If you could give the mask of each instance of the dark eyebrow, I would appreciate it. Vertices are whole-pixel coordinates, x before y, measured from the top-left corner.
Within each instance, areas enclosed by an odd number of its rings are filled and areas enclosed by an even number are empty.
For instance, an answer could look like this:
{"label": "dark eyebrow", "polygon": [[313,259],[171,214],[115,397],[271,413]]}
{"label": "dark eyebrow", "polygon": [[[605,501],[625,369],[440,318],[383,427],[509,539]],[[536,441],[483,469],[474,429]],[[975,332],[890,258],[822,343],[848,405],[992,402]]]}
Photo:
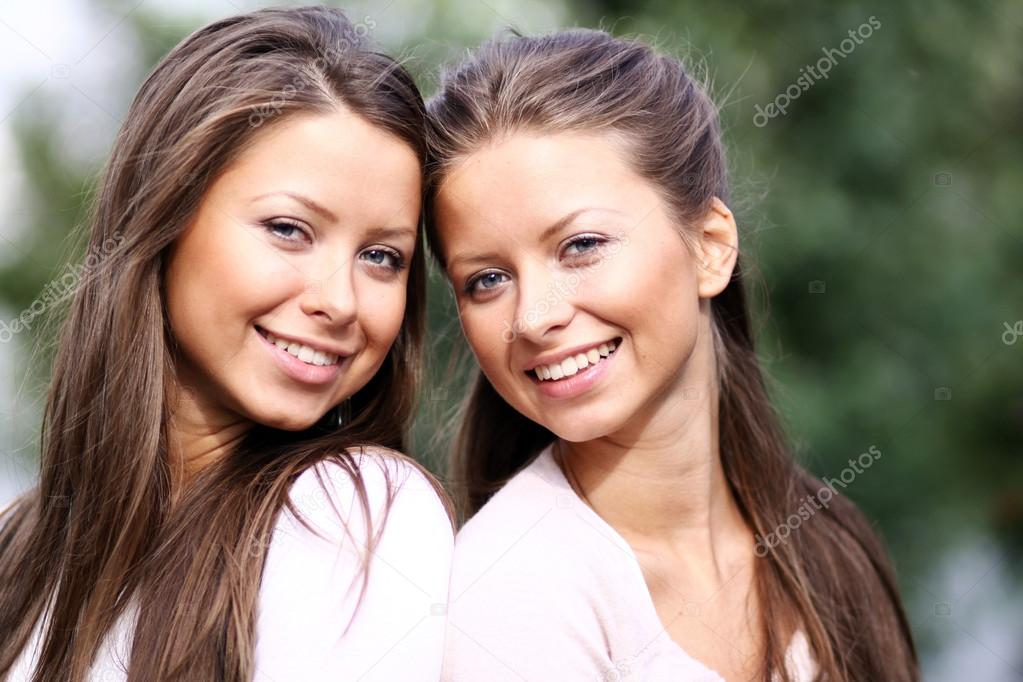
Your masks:
{"label": "dark eyebrow", "polygon": [[382,227],[369,230],[369,236],[373,238],[408,237],[415,240],[418,234],[418,229],[409,227]]}
{"label": "dark eyebrow", "polygon": [[[571,223],[581,215],[588,212],[606,212],[622,215],[622,212],[614,209],[599,207],[584,207],[570,212],[545,229],[540,236],[540,242],[546,241],[558,232]],[[456,256],[449,261],[449,267],[457,263],[470,263],[480,261],[489,261],[497,258],[498,254],[492,252],[470,256]]]}
{"label": "dark eyebrow", "polygon": [[332,222],[338,222],[338,218],[335,214],[325,207],[311,199],[303,195],[288,191],[280,191],[276,192],[272,192],[260,195],[251,199],[254,202],[270,196],[280,195],[289,197],[300,203],[310,210],[316,213],[322,217]]}

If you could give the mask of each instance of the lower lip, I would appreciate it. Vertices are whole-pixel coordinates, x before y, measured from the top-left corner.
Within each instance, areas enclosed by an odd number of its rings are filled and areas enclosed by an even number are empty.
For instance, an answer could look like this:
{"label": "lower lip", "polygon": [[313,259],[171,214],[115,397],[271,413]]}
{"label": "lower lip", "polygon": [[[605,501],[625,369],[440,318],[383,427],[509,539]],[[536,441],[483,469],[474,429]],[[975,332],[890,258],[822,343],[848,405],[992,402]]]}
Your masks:
{"label": "lower lip", "polygon": [[270,352],[283,372],[294,380],[304,383],[315,385],[327,384],[337,379],[341,372],[341,367],[350,357],[342,358],[337,363],[322,366],[308,364],[302,361],[287,351],[278,347],[256,330],[257,335]]}
{"label": "lower lip", "polygon": [[591,365],[570,377],[557,380],[546,380],[542,381],[537,378],[531,379],[542,393],[548,397],[562,399],[575,397],[589,390],[607,373],[609,366],[614,360],[617,355],[622,343],[621,339],[617,345],[615,352],[604,358],[595,365]]}

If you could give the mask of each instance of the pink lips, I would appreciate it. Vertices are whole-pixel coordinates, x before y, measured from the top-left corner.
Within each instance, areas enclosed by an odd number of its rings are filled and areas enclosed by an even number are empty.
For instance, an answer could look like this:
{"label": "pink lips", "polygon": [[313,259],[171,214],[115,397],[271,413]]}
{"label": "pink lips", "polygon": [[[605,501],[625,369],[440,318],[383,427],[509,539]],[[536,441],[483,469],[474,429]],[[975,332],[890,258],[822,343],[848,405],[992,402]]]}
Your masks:
{"label": "pink lips", "polygon": [[619,341],[618,346],[614,352],[594,365],[590,365],[572,376],[558,380],[546,380],[542,381],[537,378],[532,379],[537,388],[545,395],[552,398],[563,399],[575,397],[589,390],[606,374],[617,355],[623,341]]}
{"label": "pink lips", "polygon": [[308,364],[300,360],[285,350],[278,347],[257,331],[256,331],[261,343],[267,348],[282,371],[294,380],[304,383],[315,385],[327,384],[337,379],[341,372],[342,365],[349,361],[352,356],[341,358],[336,364],[320,366]]}

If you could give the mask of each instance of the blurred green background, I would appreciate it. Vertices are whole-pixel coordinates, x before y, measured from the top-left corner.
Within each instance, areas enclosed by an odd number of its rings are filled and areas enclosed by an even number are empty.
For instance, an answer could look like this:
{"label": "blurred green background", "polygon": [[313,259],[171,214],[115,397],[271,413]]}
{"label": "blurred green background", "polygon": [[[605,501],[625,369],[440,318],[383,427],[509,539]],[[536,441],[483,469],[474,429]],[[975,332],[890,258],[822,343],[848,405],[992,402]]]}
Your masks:
{"label": "blurred green background", "polygon": [[[619,35],[640,35],[706,71],[722,109],[744,257],[752,265],[761,357],[799,458],[819,476],[837,476],[851,458],[875,445],[884,456],[845,491],[873,518],[892,550],[929,680],[1023,680],[1023,275],[1023,140],[1023,4],[1015,0],[792,5],[762,1],[715,3],[655,0],[588,2],[445,0],[428,4],[386,1],[341,4],[388,52],[404,57],[428,97],[436,88],[438,67],[507,26],[529,33],[573,26],[603,27]],[[84,252],[72,233],[131,97],[151,66],[187,33],[215,18],[270,5],[256,2],[111,2],[70,0],[0,10],[0,34],[4,34],[0,137],[0,194],[9,223],[0,230],[0,321],[11,321]],[[0,447],[0,504],[33,481],[49,334],[37,325],[0,346]],[[415,431],[414,455],[441,472],[452,414],[468,367],[450,293],[434,272],[430,292],[431,381]],[[874,17],[872,29],[828,73],[789,101],[785,115],[757,116],[824,55]]]}

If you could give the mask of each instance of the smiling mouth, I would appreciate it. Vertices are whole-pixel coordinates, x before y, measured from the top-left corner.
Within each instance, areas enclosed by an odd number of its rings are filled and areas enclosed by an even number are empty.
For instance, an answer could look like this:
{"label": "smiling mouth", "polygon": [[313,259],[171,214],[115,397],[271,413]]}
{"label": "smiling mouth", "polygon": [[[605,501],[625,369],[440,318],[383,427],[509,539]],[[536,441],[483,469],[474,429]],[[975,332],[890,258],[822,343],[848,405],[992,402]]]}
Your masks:
{"label": "smiling mouth", "polygon": [[338,364],[341,358],[336,354],[318,350],[308,346],[275,337],[272,333],[256,325],[256,330],[269,342],[307,364],[317,366],[326,366]]}
{"label": "smiling mouth", "polygon": [[538,382],[555,382],[569,378],[606,360],[615,352],[622,342],[621,337],[617,337],[611,341],[598,344],[587,350],[563,359],[561,362],[538,366],[525,372],[529,377]]}

